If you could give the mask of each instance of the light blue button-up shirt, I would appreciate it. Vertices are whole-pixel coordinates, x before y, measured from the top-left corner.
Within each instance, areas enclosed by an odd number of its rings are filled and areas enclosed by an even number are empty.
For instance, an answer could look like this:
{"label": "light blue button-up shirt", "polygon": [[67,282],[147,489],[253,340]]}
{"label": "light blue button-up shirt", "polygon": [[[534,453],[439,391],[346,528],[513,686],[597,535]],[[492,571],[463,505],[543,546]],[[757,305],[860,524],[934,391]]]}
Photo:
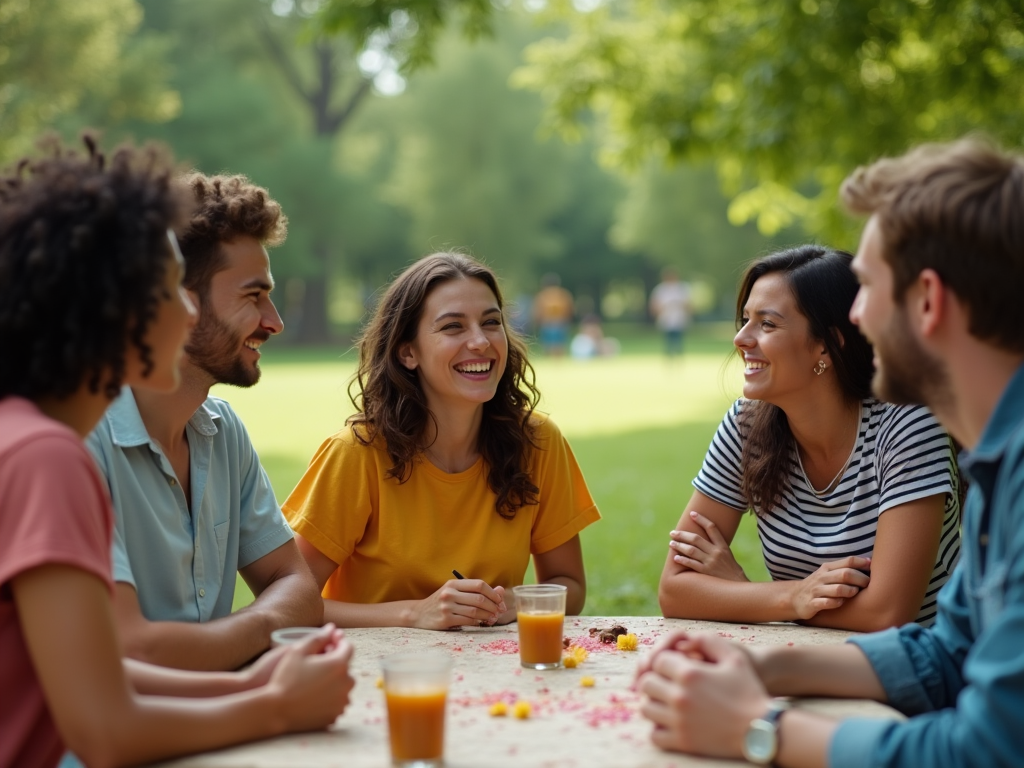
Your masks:
{"label": "light blue button-up shirt", "polygon": [[929,629],[911,625],[849,640],[861,648],[873,666],[892,706],[912,717],[903,723],[890,720],[852,720],[841,723],[830,744],[829,761],[833,768],[860,766],[894,766],[941,768],[959,766],[995,767],[1024,765],[1024,369],[1020,368],[1006,388],[975,450],[960,463],[971,482],[964,510],[961,564],[939,594],[937,623]]}
{"label": "light blue button-up shirt", "polygon": [[125,388],[86,441],[109,485],[115,514],[112,556],[114,581],[131,583],[137,591],[142,613],[149,620],[204,622],[231,614],[236,572],[291,540],[293,536],[278,506],[272,488],[242,423],[226,401],[210,396],[192,416],[186,427],[190,456],[191,512],[171,465],[159,445],[149,437],[130,389]]}

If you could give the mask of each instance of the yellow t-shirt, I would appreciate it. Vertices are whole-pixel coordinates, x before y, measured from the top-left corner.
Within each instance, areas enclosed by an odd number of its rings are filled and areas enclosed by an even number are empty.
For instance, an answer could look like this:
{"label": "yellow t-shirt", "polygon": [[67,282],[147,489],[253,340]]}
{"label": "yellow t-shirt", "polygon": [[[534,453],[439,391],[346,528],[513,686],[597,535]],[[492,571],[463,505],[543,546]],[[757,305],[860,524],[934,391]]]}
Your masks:
{"label": "yellow t-shirt", "polygon": [[569,444],[549,418],[535,413],[536,445],[530,460],[530,477],[539,490],[539,503],[519,508],[511,521],[500,517],[495,508],[495,495],[488,485],[483,458],[463,473],[447,474],[421,456],[415,459],[410,477],[404,484],[384,476],[392,462],[380,445],[362,446],[347,427],[326,440],[314,456],[306,472],[282,508],[293,529],[339,566],[324,587],[323,597],[345,602],[373,603],[426,598],[452,577],[452,570],[506,589],[522,583],[531,553],[542,554],[563,544],[600,517]]}

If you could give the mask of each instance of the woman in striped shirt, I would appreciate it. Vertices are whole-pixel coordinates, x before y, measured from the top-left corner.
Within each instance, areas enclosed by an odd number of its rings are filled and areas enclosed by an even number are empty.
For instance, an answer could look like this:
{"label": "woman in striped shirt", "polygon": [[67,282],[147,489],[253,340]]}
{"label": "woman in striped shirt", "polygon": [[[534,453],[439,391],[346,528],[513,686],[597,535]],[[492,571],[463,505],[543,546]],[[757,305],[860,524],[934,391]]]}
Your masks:
{"label": "woman in striped shirt", "polygon": [[[959,551],[959,481],[950,439],[924,407],[883,404],[871,397],[872,349],[847,318],[858,288],[847,253],[818,246],[804,246],[764,257],[748,268],[739,291],[735,345],[745,364],[743,394],[724,417],[694,484],[695,490],[671,539],[668,557],[658,590],[664,616],[739,622],[799,621],[818,626],[870,632],[914,620],[926,625],[934,621],[936,595],[957,562]],[[773,582],[750,582],[728,547],[746,510],[755,512],[765,560]]]}

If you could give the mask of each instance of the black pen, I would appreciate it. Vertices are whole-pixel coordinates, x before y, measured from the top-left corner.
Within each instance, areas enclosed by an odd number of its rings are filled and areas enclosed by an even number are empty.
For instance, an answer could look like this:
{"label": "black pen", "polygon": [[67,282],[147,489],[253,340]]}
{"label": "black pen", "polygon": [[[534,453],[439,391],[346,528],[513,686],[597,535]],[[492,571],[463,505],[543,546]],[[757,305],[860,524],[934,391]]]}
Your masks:
{"label": "black pen", "polygon": [[465,577],[462,576],[458,571],[453,569],[452,572],[454,576],[458,579],[463,580]]}

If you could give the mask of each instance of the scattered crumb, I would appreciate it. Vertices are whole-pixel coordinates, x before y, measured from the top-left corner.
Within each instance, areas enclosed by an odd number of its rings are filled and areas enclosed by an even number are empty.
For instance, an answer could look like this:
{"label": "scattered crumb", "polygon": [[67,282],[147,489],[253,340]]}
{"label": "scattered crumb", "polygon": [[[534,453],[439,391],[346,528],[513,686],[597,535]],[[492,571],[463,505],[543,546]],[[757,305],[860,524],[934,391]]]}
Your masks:
{"label": "scattered crumb", "polygon": [[503,701],[498,701],[490,706],[489,711],[490,716],[495,717],[503,717],[507,715],[508,711],[508,705]]}
{"label": "scattered crumb", "polygon": [[617,649],[625,651],[636,651],[638,644],[638,639],[636,635],[632,633],[620,635],[616,638]]}
{"label": "scattered crumb", "polygon": [[583,676],[580,680],[580,685],[583,687],[593,687],[595,684],[595,679],[590,676]]}
{"label": "scattered crumb", "polygon": [[519,719],[526,719],[531,716],[532,710],[530,703],[526,701],[517,701],[513,708],[513,715]]}
{"label": "scattered crumb", "polygon": [[617,637],[628,633],[628,631],[624,626],[618,625],[608,628],[603,628],[593,627],[588,630],[591,637],[597,637],[602,643],[609,644],[615,643]]}

